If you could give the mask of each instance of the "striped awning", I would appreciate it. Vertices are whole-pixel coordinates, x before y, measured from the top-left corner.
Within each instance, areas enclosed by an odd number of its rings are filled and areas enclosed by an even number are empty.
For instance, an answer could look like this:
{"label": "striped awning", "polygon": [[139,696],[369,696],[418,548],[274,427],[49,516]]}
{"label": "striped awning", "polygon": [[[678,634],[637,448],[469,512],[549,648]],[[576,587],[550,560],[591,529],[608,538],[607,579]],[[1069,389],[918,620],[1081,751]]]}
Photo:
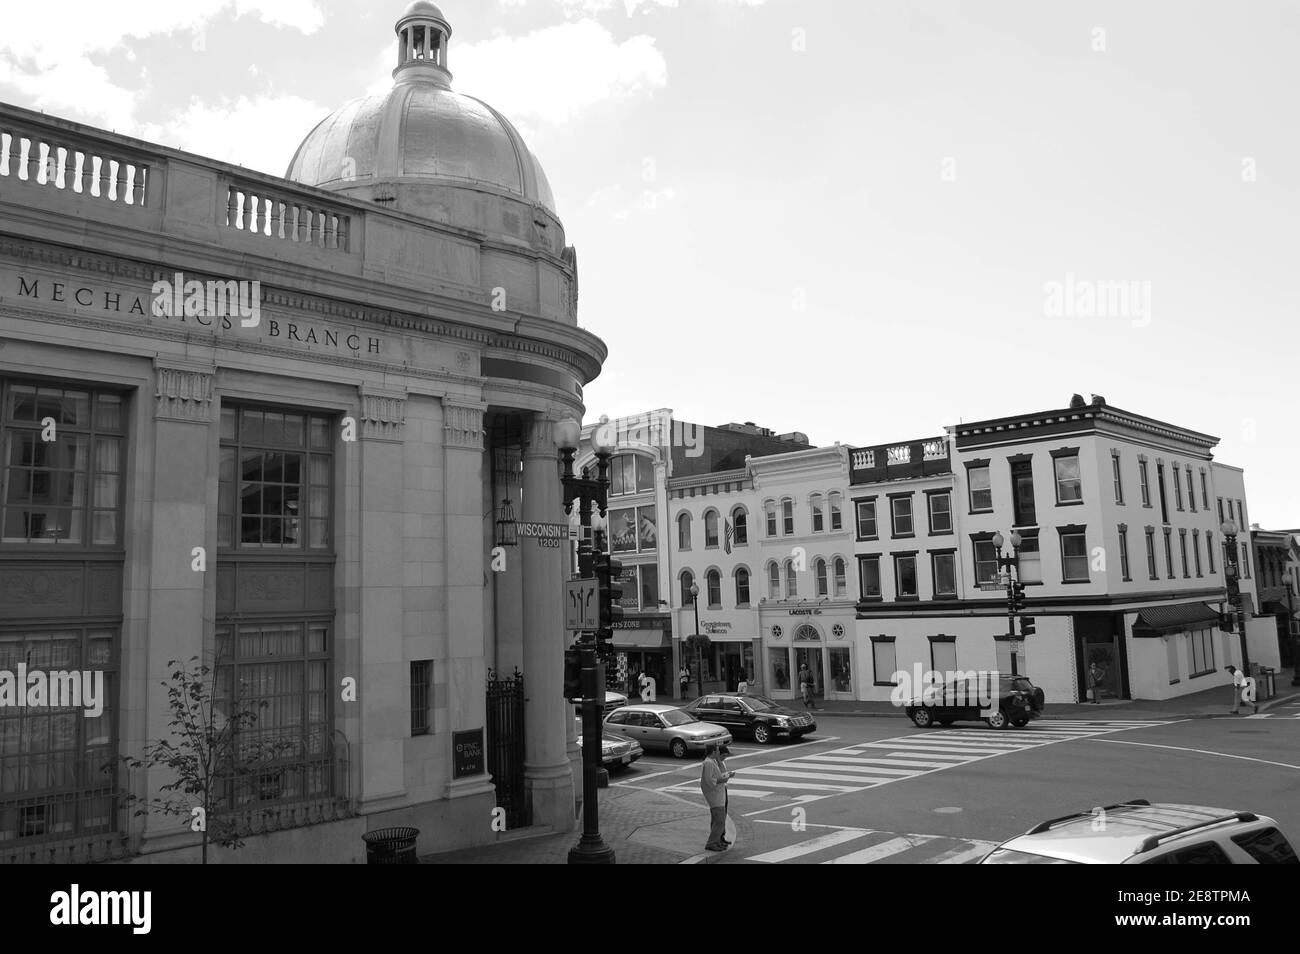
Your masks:
{"label": "striped awning", "polygon": [[1169,604],[1142,609],[1133,625],[1133,636],[1138,637],[1149,637],[1196,629],[1201,629],[1218,624],[1220,617],[1219,612],[1205,603],[1191,603]]}

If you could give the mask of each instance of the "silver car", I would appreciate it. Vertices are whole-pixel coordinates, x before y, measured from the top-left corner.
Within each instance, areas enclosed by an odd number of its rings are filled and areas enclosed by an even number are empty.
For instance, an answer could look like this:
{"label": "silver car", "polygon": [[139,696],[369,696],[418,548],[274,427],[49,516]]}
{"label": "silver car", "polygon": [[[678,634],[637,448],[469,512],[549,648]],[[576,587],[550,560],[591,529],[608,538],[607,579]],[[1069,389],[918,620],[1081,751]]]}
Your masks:
{"label": "silver car", "polygon": [[675,758],[685,758],[688,753],[701,754],[709,744],[729,744],[732,740],[730,733],[722,726],[699,720],[678,708],[663,704],[637,704],[622,707],[608,714],[604,723],[607,730],[638,742],[645,749],[667,749]]}

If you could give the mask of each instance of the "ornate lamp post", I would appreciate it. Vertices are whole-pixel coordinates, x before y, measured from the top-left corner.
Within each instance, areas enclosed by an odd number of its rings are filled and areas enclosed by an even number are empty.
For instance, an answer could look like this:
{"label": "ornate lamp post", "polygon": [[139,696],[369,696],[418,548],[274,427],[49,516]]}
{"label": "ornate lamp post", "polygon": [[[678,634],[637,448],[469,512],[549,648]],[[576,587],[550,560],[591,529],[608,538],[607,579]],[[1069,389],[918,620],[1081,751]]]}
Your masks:
{"label": "ornate lamp post", "polygon": [[694,609],[695,627],[692,642],[694,647],[697,682],[697,694],[703,697],[702,680],[702,672],[698,608],[698,597],[700,590],[697,582],[693,580],[690,590]]}
{"label": "ornate lamp post", "polygon": [[[614,864],[615,852],[604,843],[599,830],[598,805],[599,770],[601,766],[601,726],[599,714],[604,688],[596,651],[596,633],[588,632],[581,635],[577,644],[582,659],[583,789],[583,833],[579,842],[568,854],[568,864]],[[586,468],[580,477],[574,474],[574,460],[581,437],[581,426],[576,420],[568,419],[556,423],[555,436],[563,466],[561,477],[563,503],[565,514],[571,514],[574,502],[579,504],[580,535],[578,549],[579,575],[587,580],[594,577],[592,543],[588,542],[586,531],[592,528],[592,508],[594,503],[602,517],[606,516],[609,466],[612,447],[607,446],[599,428],[593,435],[592,445],[597,459],[597,472],[594,478]],[[594,544],[604,548],[604,533],[595,534]],[[609,593],[601,593],[603,600]]]}
{"label": "ornate lamp post", "polygon": [[[995,532],[992,539],[997,556],[997,564],[1000,570],[1004,570],[1007,575],[1008,627],[1011,669],[1012,677],[1018,675],[1015,646],[1016,638],[1015,616],[1019,603],[1018,577],[1019,569],[1019,550],[1022,540],[1021,535],[1013,530],[1010,535],[1010,541],[1012,548],[1012,555],[1006,557],[1003,550],[1004,538],[1000,532]],[[1016,572],[1017,577],[1013,578],[1012,570]]]}
{"label": "ornate lamp post", "polygon": [[1292,686],[1300,686],[1300,635],[1294,634],[1297,627],[1294,617],[1295,613],[1293,602],[1293,584],[1289,576],[1284,582],[1287,594],[1288,616],[1288,635],[1292,638],[1293,648],[1293,673]]}
{"label": "ornate lamp post", "polygon": [[1221,524],[1220,529],[1223,535],[1225,552],[1224,557],[1228,601],[1235,609],[1241,649],[1242,673],[1248,677],[1251,673],[1248,652],[1245,623],[1244,606],[1239,583],[1239,553],[1236,542],[1238,529],[1234,521],[1226,520]]}

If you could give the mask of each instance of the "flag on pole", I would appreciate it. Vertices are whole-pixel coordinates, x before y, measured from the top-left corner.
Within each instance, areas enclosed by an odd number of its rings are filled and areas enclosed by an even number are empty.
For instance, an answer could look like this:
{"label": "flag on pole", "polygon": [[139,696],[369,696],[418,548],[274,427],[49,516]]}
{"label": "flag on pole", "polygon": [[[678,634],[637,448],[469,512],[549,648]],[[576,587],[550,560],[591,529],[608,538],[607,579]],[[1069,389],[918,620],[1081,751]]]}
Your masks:
{"label": "flag on pole", "polygon": [[729,555],[731,552],[731,543],[734,533],[733,528],[729,520],[724,520],[724,545],[725,553]]}

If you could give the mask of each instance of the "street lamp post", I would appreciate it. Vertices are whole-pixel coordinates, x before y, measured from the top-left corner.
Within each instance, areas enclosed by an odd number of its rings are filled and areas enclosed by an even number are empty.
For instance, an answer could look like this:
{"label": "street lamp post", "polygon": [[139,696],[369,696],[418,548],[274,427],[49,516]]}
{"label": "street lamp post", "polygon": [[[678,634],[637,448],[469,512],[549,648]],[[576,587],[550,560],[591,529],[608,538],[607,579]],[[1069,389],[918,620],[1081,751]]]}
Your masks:
{"label": "street lamp post", "polygon": [[693,642],[695,654],[697,685],[697,695],[703,697],[702,680],[702,671],[699,632],[698,597],[700,590],[697,582],[693,581],[689,590],[691,594],[694,611],[695,625]]}
{"label": "street lamp post", "polygon": [[[568,864],[615,864],[614,851],[604,843],[599,830],[598,802],[599,770],[601,766],[601,727],[599,714],[604,688],[598,677],[599,669],[596,632],[584,632],[579,638],[576,648],[580,651],[582,672],[583,778],[583,832],[579,843],[569,851]],[[581,476],[574,475],[574,461],[581,435],[581,428],[577,420],[567,419],[556,424],[555,436],[562,460],[562,503],[566,514],[571,514],[574,502],[579,503],[580,535],[578,549],[579,575],[586,580],[594,577],[593,547],[587,540],[586,530],[591,529],[593,504],[602,518],[606,517],[609,464],[612,448],[604,443],[602,429],[596,428],[592,442],[597,461],[597,470],[594,478],[585,467]],[[594,542],[603,549],[604,533],[598,530],[594,535]],[[602,591],[601,599],[609,595]]]}
{"label": "street lamp post", "polygon": [[1288,615],[1287,619],[1288,635],[1292,640],[1293,648],[1293,673],[1292,686],[1300,686],[1300,635],[1292,635],[1292,631],[1297,627],[1294,618],[1293,591],[1293,584],[1289,577],[1284,581],[1287,594]]}
{"label": "street lamp post", "polygon": [[[997,555],[997,566],[1007,573],[1008,629],[1011,669],[1011,674],[1014,678],[1018,673],[1015,647],[1017,634],[1015,625],[1016,609],[1016,600],[1015,585],[1018,581],[1019,571],[1019,550],[1022,539],[1020,534],[1013,530],[1010,535],[1012,550],[1012,556],[1005,556],[1003,550],[1004,538],[1000,532],[995,532],[992,539]],[[1013,569],[1016,575],[1013,579]]]}
{"label": "street lamp post", "polygon": [[1226,520],[1221,524],[1221,531],[1224,537],[1225,557],[1225,576],[1227,583],[1228,602],[1232,605],[1235,611],[1240,642],[1243,675],[1247,676],[1251,675],[1245,626],[1244,603],[1240,590],[1239,553],[1236,542],[1238,529],[1234,521]]}

